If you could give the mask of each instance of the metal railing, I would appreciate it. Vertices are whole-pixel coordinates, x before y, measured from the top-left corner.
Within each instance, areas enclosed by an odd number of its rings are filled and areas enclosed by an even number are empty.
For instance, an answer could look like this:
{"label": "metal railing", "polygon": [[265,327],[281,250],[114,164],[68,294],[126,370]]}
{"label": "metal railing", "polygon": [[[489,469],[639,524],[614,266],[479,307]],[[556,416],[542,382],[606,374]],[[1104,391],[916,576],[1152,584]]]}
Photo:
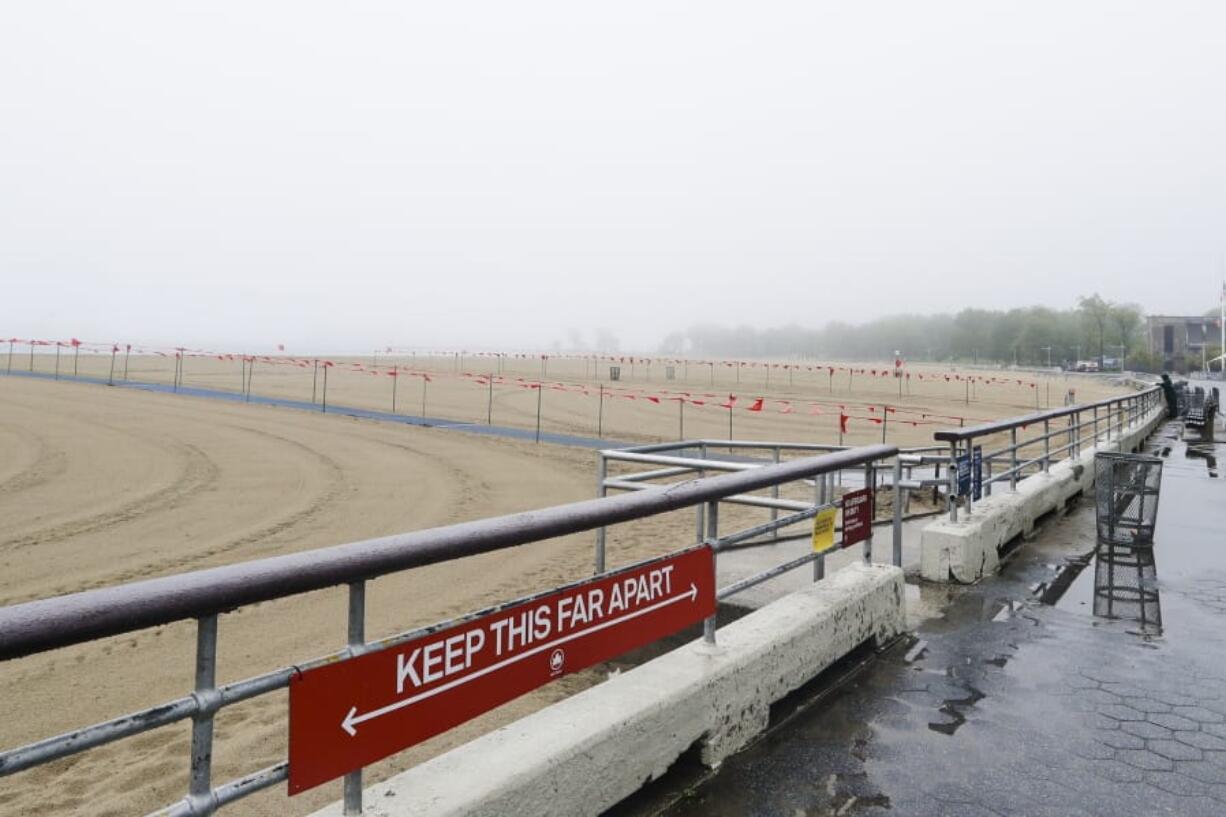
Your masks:
{"label": "metal railing", "polygon": [[[799,480],[827,481],[825,475],[863,467],[870,485],[875,464],[893,458],[896,493],[901,465],[894,446],[876,445],[750,468],[621,495],[136,582],[0,608],[0,661],[13,659],[183,620],[197,621],[195,689],[188,695],[110,720],[0,752],[0,778],[176,722],[192,720],[187,796],[155,813],[165,815],[210,815],[221,807],[288,779],[288,763],[281,762],[217,785],[212,781],[213,721],[220,709],[287,687],[294,676],[309,669],[391,647],[489,611],[372,641],[365,640],[366,584],[381,576],[638,519],[689,507],[706,508],[706,540],[717,545],[761,534],[762,526],[720,539],[718,532],[718,502]],[[218,616],[249,605],[343,585],[349,590],[347,646],[331,654],[228,684],[216,685]],[[361,812],[361,770],[345,775],[343,793],[345,814]],[[770,524],[795,524],[833,503],[818,504],[820,493],[812,506]],[[799,562],[750,579],[754,585],[805,562]],[[721,599],[752,585],[746,580],[718,591]],[[709,620],[703,634],[709,641],[715,638],[715,621]],[[895,521],[894,563],[901,560]]]}
{"label": "metal railing", "polygon": [[[909,514],[909,491],[932,488],[936,497],[948,482],[939,475],[945,458],[936,458],[931,464],[914,461],[920,455],[944,450],[943,445],[909,449],[909,458],[898,452],[869,463],[830,470],[812,478],[799,480],[812,495],[803,499],[782,497],[779,490],[787,483],[772,484],[769,496],[740,493],[695,506],[695,541],[710,545],[717,559],[722,551],[775,544],[791,539],[809,537],[809,531],[782,537],[779,532],[807,521],[825,509],[842,509],[840,491],[846,486],[869,487],[876,493],[886,488],[893,493],[890,518],[873,522],[891,524],[892,532],[891,564],[902,567],[902,521],[937,514],[940,510]],[[810,456],[816,453],[830,454],[850,450],[842,445],[701,439],[601,450],[598,458],[597,492],[602,497],[613,491],[642,491],[660,487],[659,480],[704,476],[708,471],[745,473],[779,464],[788,455]],[[827,555],[845,548],[842,543],[825,551],[808,552],[734,582],[718,591],[717,597],[722,601],[785,573],[812,563],[814,582],[824,577]],[[720,503],[768,509],[770,520],[730,533],[720,534]],[[595,565],[597,572],[604,571],[606,555],[606,530],[598,527],[595,542]],[[610,468],[613,463],[649,469],[612,474]],[[872,533],[862,549],[865,561],[872,561]],[[704,635],[713,642],[713,621],[709,621]]]}
{"label": "metal railing", "polygon": [[[669,478],[703,476],[708,472],[744,472],[785,461],[785,457],[835,453],[850,450],[848,446],[822,444],[701,439],[600,450],[597,468],[597,494],[603,497],[611,491],[641,491]],[[891,489],[896,483],[901,493],[895,506],[902,509],[901,521],[932,515],[933,511],[909,513],[909,492],[930,487],[934,492],[934,501],[949,484],[940,474],[947,465],[946,457],[919,458],[946,450],[942,445],[903,449],[872,469],[871,474],[858,468],[827,472],[822,479],[804,480],[813,487],[813,501],[781,498],[779,484],[772,486],[770,496],[734,495],[721,499],[723,503],[770,509],[770,522],[719,539],[725,548],[733,545],[744,547],[778,543],[780,530],[801,523],[826,507],[840,507],[837,497],[838,488],[847,484]],[[596,571],[604,569],[605,529],[597,528],[595,560]],[[643,471],[614,474],[610,470],[612,463],[664,466]],[[706,507],[695,506],[696,541],[704,541]],[[795,515],[780,519],[780,511]],[[758,536],[770,534],[769,540],[757,540]]]}
{"label": "metal railing", "polygon": [[[977,452],[981,470],[977,480],[984,496],[991,496],[993,485],[1007,483],[1011,491],[1016,491],[1018,480],[1039,473],[1048,473],[1052,465],[1060,460],[1079,457],[1083,449],[1120,438],[1127,429],[1138,425],[1154,411],[1164,405],[1161,387],[1151,387],[1136,393],[964,428],[942,430],[934,433],[934,439],[948,445],[947,454],[942,457],[903,457],[915,465],[943,459],[948,469],[947,503],[950,521],[958,521],[958,496],[964,497],[967,515],[973,512],[974,493],[959,489],[958,467],[973,468]],[[1041,431],[1027,434],[1033,428]]]}

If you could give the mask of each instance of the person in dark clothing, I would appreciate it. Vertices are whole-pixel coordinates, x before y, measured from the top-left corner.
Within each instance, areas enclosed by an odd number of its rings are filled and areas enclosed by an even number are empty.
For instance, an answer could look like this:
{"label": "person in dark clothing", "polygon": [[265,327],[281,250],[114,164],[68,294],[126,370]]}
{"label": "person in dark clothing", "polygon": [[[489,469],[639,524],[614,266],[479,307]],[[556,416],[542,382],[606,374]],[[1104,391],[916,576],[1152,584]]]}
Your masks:
{"label": "person in dark clothing", "polygon": [[1161,376],[1161,385],[1168,407],[1168,417],[1175,418],[1179,416],[1178,400],[1177,395],[1169,374],[1163,373]]}

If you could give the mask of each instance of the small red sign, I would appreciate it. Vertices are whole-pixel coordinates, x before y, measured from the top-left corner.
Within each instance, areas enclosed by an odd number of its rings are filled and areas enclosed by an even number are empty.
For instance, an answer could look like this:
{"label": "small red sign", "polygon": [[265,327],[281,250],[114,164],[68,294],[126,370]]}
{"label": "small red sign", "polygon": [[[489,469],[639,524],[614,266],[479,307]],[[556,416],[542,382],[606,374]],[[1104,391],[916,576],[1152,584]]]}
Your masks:
{"label": "small red sign", "polygon": [[576,672],[672,634],[716,613],[714,561],[710,547],[702,545],[487,611],[404,643],[304,672],[290,681],[288,792],[293,795],[343,775],[430,738],[566,674]]}
{"label": "small red sign", "polygon": [[873,492],[869,487],[845,493],[842,498],[843,520],[843,547],[847,547],[870,538],[872,533],[873,499]]}

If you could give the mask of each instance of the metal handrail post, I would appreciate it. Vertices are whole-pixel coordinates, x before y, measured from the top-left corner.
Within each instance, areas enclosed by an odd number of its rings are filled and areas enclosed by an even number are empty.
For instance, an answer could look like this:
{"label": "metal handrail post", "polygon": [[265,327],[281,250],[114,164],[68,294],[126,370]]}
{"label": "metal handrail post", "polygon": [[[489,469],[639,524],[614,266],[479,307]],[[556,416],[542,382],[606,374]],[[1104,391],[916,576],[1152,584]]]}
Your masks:
{"label": "metal handrail post", "polygon": [[[695,515],[696,543],[702,543],[705,532],[705,503],[698,503],[695,507]],[[700,459],[706,460],[709,452],[707,444],[703,443],[699,445]],[[706,470],[698,470],[698,478],[706,477]]]}
{"label": "metal handrail post", "polygon": [[[777,446],[773,448],[773,463],[779,464],[781,455],[780,448]],[[774,500],[779,498],[779,485],[777,484],[772,486],[771,491],[771,496]],[[778,508],[772,508],[770,514],[772,522],[776,522],[778,518]],[[778,539],[778,530],[777,528],[772,531],[771,536],[772,539]]]}
{"label": "metal handrail post", "polygon": [[948,495],[949,519],[952,522],[958,522],[957,503],[957,444],[951,441],[950,446],[950,455],[948,473],[948,484],[949,482]]}
{"label": "metal handrail post", "polygon": [[1071,423],[1069,443],[1074,457],[1080,458],[1081,452],[1081,423],[1080,412],[1076,412],[1070,417]]}
{"label": "metal handrail post", "polygon": [[902,567],[902,522],[905,491],[901,486],[902,472],[902,465],[900,456],[896,455],[894,460],[893,481],[893,523],[892,527],[893,563],[896,567]]}
{"label": "metal handrail post", "polygon": [[192,716],[190,775],[188,802],[192,815],[210,815],[217,809],[211,785],[211,767],[214,727],[214,715],[222,702],[215,685],[218,615],[214,614],[197,619],[197,639],[195,685],[193,696],[198,702],[197,712]]}
{"label": "metal handrail post", "polygon": [[[815,505],[826,505],[826,487],[829,483],[825,480],[830,475],[820,474],[813,478],[813,501]],[[813,581],[819,581],[825,577],[826,571],[826,558],[824,553],[813,559]]]}
{"label": "metal handrail post", "polygon": [[[973,440],[968,440],[965,445],[964,449],[964,453],[967,458],[968,465],[972,470],[972,482],[973,480]],[[966,515],[969,520],[973,511],[973,488],[966,496]]]}
{"label": "metal handrail post", "polygon": [[[718,560],[718,499],[707,502],[707,543],[712,547],[713,553],[712,560],[714,569]],[[703,627],[703,638],[705,643],[712,646],[716,645],[716,635],[717,613],[704,620]]]}
{"label": "metal handrail post", "polygon": [[870,514],[867,537],[864,541],[864,560],[866,564],[872,564],[873,521],[875,517],[876,503],[875,469],[873,463],[865,463],[865,484],[870,492],[869,508]]}
{"label": "metal handrail post", "polygon": [[[827,504],[828,485],[832,494],[833,484],[827,481],[830,475],[824,474],[815,476],[815,503],[819,506]],[[823,552],[813,561],[813,581],[816,582],[824,578],[825,556]]]}
{"label": "metal handrail post", "polygon": [[1097,448],[1099,444],[1099,414],[1098,407],[1096,404],[1093,409],[1093,420],[1094,442],[1094,447]]}
{"label": "metal handrail post", "polygon": [[[347,640],[351,651],[360,650],[365,644],[365,581],[349,583],[348,636]],[[343,814],[347,817],[361,814],[363,803],[362,781],[363,773],[361,768],[345,775],[343,779]]]}
{"label": "metal handrail post", "polygon": [[1050,421],[1045,419],[1043,423],[1044,438],[1043,473],[1050,473]]}
{"label": "metal handrail post", "polygon": [[1011,441],[1010,489],[1015,492],[1017,483],[1018,453],[1017,428],[1010,429]]}
{"label": "metal handrail post", "polygon": [[[596,529],[594,571],[597,575],[605,572],[606,562],[606,529],[604,525]],[[603,499],[606,495],[607,461],[603,452],[598,452],[598,465],[597,496]]]}

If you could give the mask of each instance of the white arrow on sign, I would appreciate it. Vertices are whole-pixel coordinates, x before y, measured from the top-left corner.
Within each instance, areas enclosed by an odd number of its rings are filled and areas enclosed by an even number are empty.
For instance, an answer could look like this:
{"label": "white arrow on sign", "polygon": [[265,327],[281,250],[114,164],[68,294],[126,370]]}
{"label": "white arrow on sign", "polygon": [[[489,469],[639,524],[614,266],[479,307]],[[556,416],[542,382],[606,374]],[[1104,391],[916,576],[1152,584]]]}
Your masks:
{"label": "white arrow on sign", "polygon": [[426,691],[363,714],[358,714],[357,707],[352,706],[339,726],[351,736],[356,736],[358,725],[422,701],[552,648],[578,639],[615,625],[641,616],[683,600],[696,601],[698,588],[692,582],[688,591],[636,611],[540,645],[473,673]]}

